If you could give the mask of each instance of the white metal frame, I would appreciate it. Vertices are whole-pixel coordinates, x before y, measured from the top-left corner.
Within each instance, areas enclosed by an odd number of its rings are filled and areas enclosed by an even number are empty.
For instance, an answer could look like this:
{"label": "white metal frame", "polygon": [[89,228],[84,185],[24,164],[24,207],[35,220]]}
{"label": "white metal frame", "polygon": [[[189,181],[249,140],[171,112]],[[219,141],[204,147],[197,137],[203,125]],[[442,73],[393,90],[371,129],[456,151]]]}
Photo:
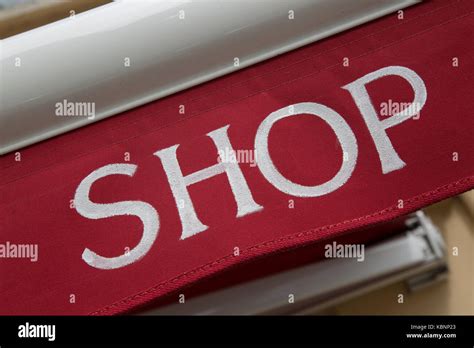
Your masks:
{"label": "white metal frame", "polygon": [[[415,0],[213,0],[121,0],[0,41],[0,154],[6,153],[146,103],[215,78],[323,38],[413,4]],[[55,113],[56,102],[95,102],[95,116],[93,120],[83,117],[57,117]],[[126,58],[130,58],[130,66],[125,66]],[[237,67],[235,58],[240,59]],[[291,11],[295,19],[290,19]]]}
{"label": "white metal frame", "polygon": [[[244,315],[267,314],[306,314],[315,312],[370,291],[395,282],[405,280],[410,289],[415,290],[437,280],[445,279],[447,270],[444,241],[439,231],[425,214],[420,211],[407,219],[407,230],[402,231],[395,237],[368,247],[365,251],[365,259],[361,264],[355,259],[329,259],[247,282],[189,299],[184,303],[178,303],[147,311],[143,315]],[[288,303],[288,294],[294,294],[295,303]]]}

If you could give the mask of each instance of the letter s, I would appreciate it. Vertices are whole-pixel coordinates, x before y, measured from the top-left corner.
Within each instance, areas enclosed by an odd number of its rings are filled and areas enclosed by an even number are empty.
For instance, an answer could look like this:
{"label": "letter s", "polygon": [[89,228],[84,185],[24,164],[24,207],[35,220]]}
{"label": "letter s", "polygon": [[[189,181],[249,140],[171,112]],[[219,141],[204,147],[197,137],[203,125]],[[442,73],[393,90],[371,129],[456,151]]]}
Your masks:
{"label": "letter s", "polygon": [[141,201],[125,201],[106,204],[94,203],[89,200],[89,192],[92,185],[95,181],[108,175],[119,174],[133,176],[136,170],[137,166],[132,164],[110,164],[97,169],[84,178],[77,188],[74,199],[75,206],[77,211],[81,216],[92,219],[98,219],[124,215],[133,215],[139,217],[143,224],[143,234],[139,243],[126,254],[110,258],[101,256],[87,248],[83,251],[82,259],[91,266],[100,269],[116,269],[130,264],[142,258],[150,249],[158,234],[159,228],[159,216],[155,209],[148,203]]}

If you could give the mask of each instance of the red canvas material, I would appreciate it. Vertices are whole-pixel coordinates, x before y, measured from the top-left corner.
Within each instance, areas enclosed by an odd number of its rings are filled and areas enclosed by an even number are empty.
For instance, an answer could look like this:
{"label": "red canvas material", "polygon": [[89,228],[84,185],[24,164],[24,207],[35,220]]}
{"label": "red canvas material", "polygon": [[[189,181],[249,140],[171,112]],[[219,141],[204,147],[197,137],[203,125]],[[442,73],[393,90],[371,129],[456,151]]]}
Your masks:
{"label": "red canvas material", "polygon": [[[454,1],[430,1],[405,10],[402,18],[395,14],[211,82],[5,156],[0,159],[0,244],[36,244],[38,248],[37,262],[22,258],[0,258],[0,314],[85,314],[106,315],[123,313],[242,263],[283,251],[339,237],[365,227],[401,216],[432,203],[474,187],[473,101],[472,82],[473,75],[472,44],[474,2],[468,0]],[[300,103],[317,103],[333,110],[347,123],[357,142],[358,154],[353,172],[345,183],[331,192],[313,197],[303,197],[282,192],[264,176],[260,167],[245,163],[238,164],[254,200],[263,209],[237,217],[237,203],[226,174],[220,174],[187,186],[197,217],[208,229],[185,238],[176,200],[161,160],[155,153],[179,144],[176,156],[184,176],[217,164],[217,147],[207,134],[227,126],[228,139],[235,150],[253,151],[257,131],[272,112]],[[418,117],[404,121],[386,130],[387,136],[405,166],[385,173],[370,129],[352,95],[345,86],[373,72],[393,66],[409,69],[422,79],[428,96]],[[275,123],[268,138],[268,150],[275,166],[286,179],[304,186],[320,185],[332,179],[344,163],[340,140],[331,127],[318,116],[303,114],[282,119]],[[73,201],[79,185],[95,170],[111,164],[135,165],[134,175],[109,175],[94,182],[90,190],[90,201],[100,203],[143,201],[159,213],[159,231],[149,250],[135,262],[116,269],[100,269],[90,266],[82,257],[85,248],[110,259],[136,247],[143,235],[143,225],[135,215],[91,219],[80,214]],[[372,105],[376,110],[413,101],[415,91],[404,78],[388,75],[366,85]]]}

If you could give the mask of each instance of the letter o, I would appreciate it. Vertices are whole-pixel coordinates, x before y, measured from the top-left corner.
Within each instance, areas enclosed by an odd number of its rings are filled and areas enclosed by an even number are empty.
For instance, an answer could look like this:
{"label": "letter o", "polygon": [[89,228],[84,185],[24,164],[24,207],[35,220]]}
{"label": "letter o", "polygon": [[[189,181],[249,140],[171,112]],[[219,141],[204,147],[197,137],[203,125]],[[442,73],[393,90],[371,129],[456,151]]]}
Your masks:
{"label": "letter o", "polygon": [[[355,136],[348,124],[337,112],[332,109],[321,104],[307,102],[293,105],[293,112],[290,114],[287,107],[282,108],[268,115],[260,125],[257,131],[255,142],[256,158],[258,167],[265,178],[276,188],[281,191],[290,195],[302,197],[318,197],[333,192],[344,184],[351,176],[357,162],[358,148]],[[341,146],[343,153],[347,153],[347,160],[343,160],[341,167],[337,174],[330,180],[322,184],[314,186],[305,186],[292,182],[283,176],[277,169],[272,161],[268,147],[268,138],[271,129],[276,122],[287,117],[294,117],[300,114],[311,114],[319,117],[327,123],[334,131]]]}

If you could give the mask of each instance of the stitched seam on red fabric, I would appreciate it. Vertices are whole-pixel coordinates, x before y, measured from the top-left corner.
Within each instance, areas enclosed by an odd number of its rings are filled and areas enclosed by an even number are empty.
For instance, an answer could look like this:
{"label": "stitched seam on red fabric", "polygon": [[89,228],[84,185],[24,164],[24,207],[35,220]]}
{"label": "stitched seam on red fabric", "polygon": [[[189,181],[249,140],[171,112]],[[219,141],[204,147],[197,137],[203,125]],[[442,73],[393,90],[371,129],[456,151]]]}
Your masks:
{"label": "stitched seam on red fabric", "polygon": [[[194,274],[214,267],[234,257],[232,254],[230,254],[214,261],[202,265],[190,271],[185,272],[169,280],[163,282],[137,294],[129,296],[112,304],[90,313],[92,315],[104,314],[110,311],[110,309],[117,307],[156,291],[158,289],[164,287],[169,284],[175,283],[182,279]],[[320,232],[329,230],[341,226],[356,222],[364,221],[400,209],[395,205],[368,215],[324,226],[290,235],[285,236],[274,240],[266,241],[248,248],[242,251],[244,253],[259,249],[273,244],[300,238]],[[455,187],[473,182],[474,176],[471,176],[440,187],[433,190],[405,200],[406,204],[422,201],[428,198],[435,196],[440,193],[445,192]],[[138,305],[138,302],[133,305]]]}
{"label": "stitched seam on red fabric", "polygon": [[[206,113],[225,106],[240,102],[251,97],[274,89],[317,74],[341,65],[338,63],[320,70],[304,75],[298,77],[273,86],[272,87],[254,92],[239,99],[223,104],[189,116],[181,119],[171,124],[166,125],[125,139],[105,145],[91,151],[69,159],[67,161],[52,164],[37,171],[34,171],[0,185],[2,187],[36,173],[38,173],[48,169],[54,166],[62,165],[85,156],[95,153],[103,149],[106,149],[118,144],[124,143],[133,139],[152,134],[159,131],[176,125],[182,122],[188,121],[191,118],[200,116]],[[451,19],[428,28],[424,30],[400,40],[387,45],[381,46],[355,57],[351,57],[352,61],[358,59],[372,53],[408,40],[431,30],[434,28],[442,26],[468,16],[473,14],[473,11]]]}

